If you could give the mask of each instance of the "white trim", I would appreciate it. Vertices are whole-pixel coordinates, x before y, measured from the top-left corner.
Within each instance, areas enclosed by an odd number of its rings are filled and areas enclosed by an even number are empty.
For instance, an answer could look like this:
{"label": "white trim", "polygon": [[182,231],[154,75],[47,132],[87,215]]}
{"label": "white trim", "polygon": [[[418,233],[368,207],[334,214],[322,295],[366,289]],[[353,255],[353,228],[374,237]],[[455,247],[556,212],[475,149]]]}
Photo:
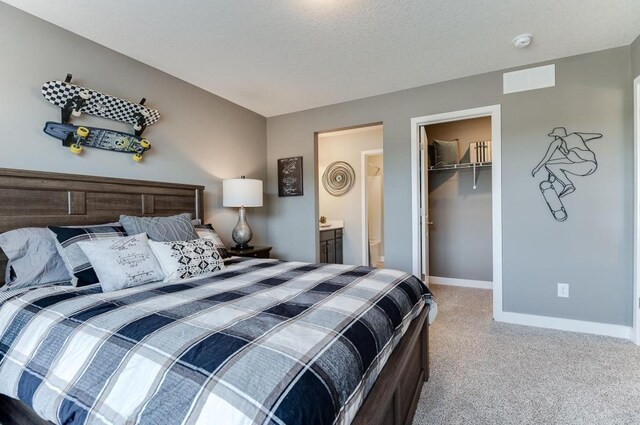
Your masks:
{"label": "white trim", "polygon": [[634,285],[632,305],[633,317],[632,339],[636,344],[640,345],[640,76],[635,79],[633,84],[634,100],[634,108],[633,112],[634,120],[634,172],[635,176],[634,205],[634,256],[633,277]]}
{"label": "white trim", "polygon": [[513,324],[529,326],[566,331],[609,336],[618,338],[631,339],[633,328],[629,326],[609,324],[569,319],[509,312],[502,312],[502,322]]}
{"label": "white trim", "polygon": [[433,276],[429,276],[429,284],[442,285],[464,287],[470,288],[485,289],[493,289],[493,282],[489,281],[474,280],[451,278]]}
{"label": "white trim", "polygon": [[419,136],[420,126],[438,123],[455,121],[486,116],[490,116],[492,120],[492,208],[493,274],[493,318],[497,321],[502,321],[503,308],[502,297],[502,220],[501,197],[501,105],[496,105],[482,107],[419,117],[411,119],[411,170],[412,192],[412,271],[417,277],[421,272],[420,246],[421,242],[420,227],[420,209],[419,163],[420,157]]}
{"label": "white trim", "polygon": [[419,227],[421,233],[420,250],[421,261],[420,262],[420,278],[428,282],[427,276],[430,274],[429,261],[430,249],[429,251],[430,235],[431,228],[429,224],[430,220],[428,200],[428,186],[429,182],[428,165],[428,137],[425,127],[420,127],[418,138],[419,148],[419,170],[421,171],[419,176],[420,200],[418,208],[420,212]]}
{"label": "white trim", "polygon": [[368,253],[369,249],[368,236],[368,209],[367,186],[367,157],[370,156],[383,154],[383,149],[375,149],[369,150],[361,151],[361,221],[362,245],[362,250],[361,255],[362,265],[368,266],[369,262]]}

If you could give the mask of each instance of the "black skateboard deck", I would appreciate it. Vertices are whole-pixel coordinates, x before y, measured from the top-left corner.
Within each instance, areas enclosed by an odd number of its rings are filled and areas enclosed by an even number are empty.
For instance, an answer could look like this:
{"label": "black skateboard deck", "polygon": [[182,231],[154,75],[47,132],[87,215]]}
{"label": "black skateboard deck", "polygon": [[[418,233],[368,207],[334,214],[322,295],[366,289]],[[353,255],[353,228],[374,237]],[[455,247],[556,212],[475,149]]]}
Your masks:
{"label": "black skateboard deck", "polygon": [[[115,120],[134,125],[136,135],[140,135],[146,126],[151,125],[158,121],[160,117],[159,111],[143,106],[144,100],[140,103],[135,103],[74,84],[67,81],[47,81],[42,87],[42,95],[51,103],[62,108],[62,122],[67,123],[71,115],[77,116],[84,113]],[[70,81],[70,74],[66,79]]]}
{"label": "black skateboard deck", "polygon": [[70,147],[71,152],[77,154],[81,152],[83,146],[118,152],[134,154],[134,160],[138,162],[142,159],[143,154],[152,147],[146,139],[137,136],[122,132],[105,129],[89,127],[80,127],[69,124],[63,124],[52,122],[47,122],[43,131],[47,134],[62,141],[64,146]]}

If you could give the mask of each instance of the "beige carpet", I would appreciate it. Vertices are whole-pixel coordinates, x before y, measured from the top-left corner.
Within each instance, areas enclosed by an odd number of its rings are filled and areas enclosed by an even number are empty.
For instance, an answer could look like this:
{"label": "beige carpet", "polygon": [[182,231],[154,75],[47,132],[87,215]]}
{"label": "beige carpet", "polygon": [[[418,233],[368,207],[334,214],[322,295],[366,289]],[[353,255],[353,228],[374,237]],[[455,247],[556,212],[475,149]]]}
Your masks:
{"label": "beige carpet", "polygon": [[430,329],[431,365],[431,379],[424,386],[413,424],[640,424],[640,348],[626,340],[498,323],[491,320],[491,291],[432,285],[439,307],[438,317]]}

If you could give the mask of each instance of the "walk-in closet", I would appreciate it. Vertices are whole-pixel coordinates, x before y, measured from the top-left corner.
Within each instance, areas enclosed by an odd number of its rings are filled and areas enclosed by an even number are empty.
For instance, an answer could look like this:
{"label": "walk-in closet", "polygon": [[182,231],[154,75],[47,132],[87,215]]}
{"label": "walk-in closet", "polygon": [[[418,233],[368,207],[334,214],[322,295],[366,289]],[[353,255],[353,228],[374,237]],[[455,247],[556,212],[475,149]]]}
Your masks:
{"label": "walk-in closet", "polygon": [[428,225],[429,279],[431,283],[491,288],[492,276],[492,192],[491,169],[492,150],[491,142],[492,132],[490,116],[423,126],[422,131],[427,143],[428,162],[427,175],[429,219]]}

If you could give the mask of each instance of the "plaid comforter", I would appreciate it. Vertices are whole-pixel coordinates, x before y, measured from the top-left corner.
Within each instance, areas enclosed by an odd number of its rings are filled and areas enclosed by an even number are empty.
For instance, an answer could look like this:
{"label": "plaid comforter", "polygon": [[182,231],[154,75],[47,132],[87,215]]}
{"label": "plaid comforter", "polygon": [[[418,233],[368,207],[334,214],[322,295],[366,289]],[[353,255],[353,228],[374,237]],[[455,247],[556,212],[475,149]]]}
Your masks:
{"label": "plaid comforter", "polygon": [[430,298],[428,290],[414,277],[398,271],[361,267],[262,260],[237,259],[225,271],[211,277],[185,282],[150,284],[103,294],[99,286],[38,288],[15,296],[0,304],[0,392],[23,401],[44,418],[59,424],[327,424],[350,423],[399,339]]}

